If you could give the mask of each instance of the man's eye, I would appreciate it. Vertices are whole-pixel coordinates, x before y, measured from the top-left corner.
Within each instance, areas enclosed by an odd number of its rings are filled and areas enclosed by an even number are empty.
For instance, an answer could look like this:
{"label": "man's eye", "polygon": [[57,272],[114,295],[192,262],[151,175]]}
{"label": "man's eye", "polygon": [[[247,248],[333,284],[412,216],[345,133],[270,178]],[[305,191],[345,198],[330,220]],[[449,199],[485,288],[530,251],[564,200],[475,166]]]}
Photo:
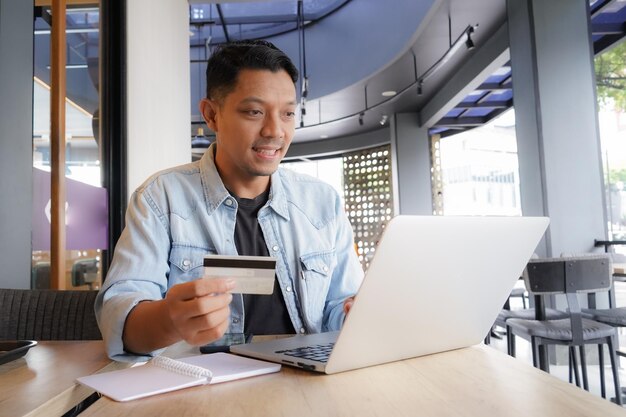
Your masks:
{"label": "man's eye", "polygon": [[286,112],[286,117],[291,118],[295,117],[295,112],[291,111],[290,112]]}
{"label": "man's eye", "polygon": [[257,116],[262,114],[262,111],[252,109],[254,110],[249,110],[245,111],[245,113],[251,116]]}

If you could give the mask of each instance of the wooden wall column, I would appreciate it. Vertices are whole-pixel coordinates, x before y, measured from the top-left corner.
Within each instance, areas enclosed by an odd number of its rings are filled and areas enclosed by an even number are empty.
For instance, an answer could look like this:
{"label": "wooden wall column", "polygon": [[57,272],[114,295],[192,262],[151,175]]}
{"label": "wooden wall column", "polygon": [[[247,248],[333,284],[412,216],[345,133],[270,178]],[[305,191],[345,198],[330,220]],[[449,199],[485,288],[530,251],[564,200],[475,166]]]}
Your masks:
{"label": "wooden wall column", "polygon": [[50,137],[51,163],[51,289],[65,289],[66,285],[65,273],[66,269],[66,244],[65,211],[66,198],[65,175],[66,164],[65,159],[66,146],[65,123],[66,73],[66,0],[52,0],[51,72],[51,133]]}

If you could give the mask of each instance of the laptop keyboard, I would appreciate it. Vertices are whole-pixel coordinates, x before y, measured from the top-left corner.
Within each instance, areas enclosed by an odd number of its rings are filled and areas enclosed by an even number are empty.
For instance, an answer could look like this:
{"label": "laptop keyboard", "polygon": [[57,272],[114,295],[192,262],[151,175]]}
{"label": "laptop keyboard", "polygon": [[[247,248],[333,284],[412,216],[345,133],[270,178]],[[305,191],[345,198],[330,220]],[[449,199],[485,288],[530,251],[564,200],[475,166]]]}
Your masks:
{"label": "laptop keyboard", "polygon": [[327,362],[334,345],[334,342],[318,345],[308,346],[292,349],[276,351],[276,353],[284,354],[289,356],[322,362]]}

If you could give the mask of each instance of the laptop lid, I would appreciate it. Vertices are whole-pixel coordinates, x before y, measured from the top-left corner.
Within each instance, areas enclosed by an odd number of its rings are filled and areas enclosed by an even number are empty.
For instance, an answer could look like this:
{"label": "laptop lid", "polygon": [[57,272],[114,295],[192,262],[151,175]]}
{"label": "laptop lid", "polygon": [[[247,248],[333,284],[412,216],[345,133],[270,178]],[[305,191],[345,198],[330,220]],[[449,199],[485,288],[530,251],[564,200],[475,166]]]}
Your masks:
{"label": "laptop lid", "polygon": [[[402,216],[394,217],[387,225],[349,315],[338,335],[335,345],[324,367],[314,367],[327,373],[333,373],[470,346],[481,342],[487,334],[515,283],[544,233],[549,222],[548,218],[530,217],[486,217]],[[286,363],[284,354],[274,352],[299,344],[303,347],[308,336],[233,347],[235,353]],[[310,370],[312,365],[301,361],[299,365]],[[310,335],[315,339],[320,339],[319,335]]]}

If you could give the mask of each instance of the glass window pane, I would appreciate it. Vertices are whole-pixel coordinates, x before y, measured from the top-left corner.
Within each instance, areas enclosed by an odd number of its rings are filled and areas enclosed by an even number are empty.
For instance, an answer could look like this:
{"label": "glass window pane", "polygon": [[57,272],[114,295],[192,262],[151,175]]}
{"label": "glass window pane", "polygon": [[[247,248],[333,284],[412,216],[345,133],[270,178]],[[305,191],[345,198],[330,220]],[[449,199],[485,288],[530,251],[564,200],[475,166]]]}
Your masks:
{"label": "glass window pane", "polygon": [[521,211],[514,111],[511,109],[484,126],[451,136],[440,139],[440,156],[443,187],[443,215],[496,215],[519,216]]}
{"label": "glass window pane", "polygon": [[[106,190],[102,188],[100,155],[97,132],[99,96],[99,10],[96,6],[67,9],[66,25],[66,170],[66,277],[65,288],[70,289],[98,288],[102,280],[100,267],[101,251],[107,247],[107,223],[108,215]],[[50,288],[50,118],[50,87],[51,83],[50,64],[51,59],[50,44],[51,40],[50,11],[43,7],[40,16],[35,18],[33,112],[33,244],[31,288]]]}

